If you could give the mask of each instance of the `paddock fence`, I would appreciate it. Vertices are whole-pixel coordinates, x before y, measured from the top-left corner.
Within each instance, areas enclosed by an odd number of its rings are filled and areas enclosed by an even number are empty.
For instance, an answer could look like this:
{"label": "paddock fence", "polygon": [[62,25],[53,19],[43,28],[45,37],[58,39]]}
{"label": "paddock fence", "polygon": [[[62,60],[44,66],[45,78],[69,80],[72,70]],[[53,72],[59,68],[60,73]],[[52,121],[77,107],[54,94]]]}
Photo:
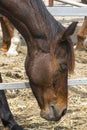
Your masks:
{"label": "paddock fence", "polygon": [[[47,6],[48,11],[54,16],[56,17],[57,16],[87,16],[87,5],[80,3],[69,0],[55,0],[59,2],[67,3],[69,5],[65,5],[53,6],[53,0],[49,0],[48,3],[49,1],[48,5],[50,6]],[[9,89],[13,89],[26,88],[30,88],[30,86],[29,82],[13,82],[15,83],[11,82],[13,83],[0,83],[0,90]],[[81,78],[77,79],[70,79],[68,80],[68,84],[69,86],[82,85],[87,85],[87,78]],[[0,16],[1,17],[2,17],[1,13]],[[50,7],[51,6],[53,7]]]}
{"label": "paddock fence", "polygon": [[[64,4],[68,4],[73,6],[82,7],[87,7],[87,5],[80,2],[76,2],[77,0],[76,1],[74,0],[75,1],[69,0],[48,0],[48,6],[53,6],[54,5],[54,1],[61,2]],[[45,1],[46,0],[44,0],[44,1]]]}
{"label": "paddock fence", "polygon": [[[13,83],[0,83],[0,90],[11,89],[17,89],[26,88],[30,88],[30,86],[29,82],[13,82],[15,83],[11,82]],[[87,78],[83,78],[79,79],[69,79],[68,82],[68,86],[82,85],[86,85],[87,83]]]}

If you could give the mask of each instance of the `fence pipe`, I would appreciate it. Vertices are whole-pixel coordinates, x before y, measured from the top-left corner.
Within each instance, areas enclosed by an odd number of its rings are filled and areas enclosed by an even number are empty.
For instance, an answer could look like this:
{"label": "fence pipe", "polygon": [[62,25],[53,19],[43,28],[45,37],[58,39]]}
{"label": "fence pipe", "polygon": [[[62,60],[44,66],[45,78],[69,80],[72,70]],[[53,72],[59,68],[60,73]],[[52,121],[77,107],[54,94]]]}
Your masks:
{"label": "fence pipe", "polygon": [[54,0],[60,2],[67,4],[68,4],[79,7],[87,7],[87,5],[85,4],[84,4],[70,0]]}
{"label": "fence pipe", "polygon": [[87,16],[87,8],[85,7],[77,7],[73,8],[72,6],[54,6],[52,7],[47,7],[48,11],[55,17],[58,16],[56,17],[61,16]]}
{"label": "fence pipe", "polygon": [[[0,83],[0,90],[11,89],[20,89],[23,88],[21,89],[30,88],[30,86],[29,82],[13,82],[11,83]],[[69,79],[68,82],[69,87],[70,86],[83,85],[87,85],[87,78],[81,78],[77,79]]]}

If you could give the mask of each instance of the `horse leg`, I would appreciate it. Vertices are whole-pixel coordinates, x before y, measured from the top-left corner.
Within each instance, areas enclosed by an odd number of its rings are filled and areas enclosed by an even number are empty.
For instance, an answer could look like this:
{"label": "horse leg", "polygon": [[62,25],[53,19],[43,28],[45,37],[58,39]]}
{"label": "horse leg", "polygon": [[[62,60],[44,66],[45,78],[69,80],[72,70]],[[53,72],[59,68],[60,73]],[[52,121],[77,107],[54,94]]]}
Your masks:
{"label": "horse leg", "polygon": [[[5,128],[6,127],[10,128],[10,130],[23,130],[23,128],[17,124],[15,120],[14,119],[9,107],[7,100],[5,95],[4,90],[0,90],[0,117],[2,122]],[[2,81],[1,75],[0,74],[0,84]]]}
{"label": "horse leg", "polygon": [[14,34],[12,38],[11,39],[11,44],[8,50],[7,55],[8,56],[17,56],[18,54],[18,49],[21,43],[20,36],[19,37],[19,33],[15,28],[14,30]]}
{"label": "horse leg", "polygon": [[0,51],[8,51],[9,48],[11,44],[11,38],[13,34],[13,26],[7,18],[3,16],[3,17],[0,18],[1,25],[2,29],[3,36],[3,40],[2,44],[0,48]]}

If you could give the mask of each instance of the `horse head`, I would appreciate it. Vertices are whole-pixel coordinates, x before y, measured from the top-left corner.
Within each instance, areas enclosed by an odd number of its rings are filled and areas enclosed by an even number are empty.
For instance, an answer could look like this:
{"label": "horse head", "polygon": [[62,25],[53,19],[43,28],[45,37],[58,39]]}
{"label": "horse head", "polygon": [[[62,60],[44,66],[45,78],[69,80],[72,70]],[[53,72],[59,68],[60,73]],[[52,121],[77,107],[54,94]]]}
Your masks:
{"label": "horse head", "polygon": [[68,70],[72,71],[74,67],[74,59],[73,46],[72,42],[70,38],[70,35],[72,35],[75,29],[77,22],[72,23],[69,27],[65,29],[59,22],[55,20],[51,14],[49,13],[44,4],[41,0],[21,0],[15,1],[17,0],[7,0],[9,1],[4,0],[0,0],[0,12],[4,15],[9,18],[14,25],[20,32],[22,34],[26,41],[27,47],[27,55],[26,59],[25,66],[26,73],[29,79],[31,88],[41,110],[41,117],[42,117],[48,120],[55,121],[59,120],[66,112],[67,108],[68,92],[68,86],[67,82],[68,78]]}
{"label": "horse head", "polygon": [[[36,98],[38,103],[41,110],[41,117],[42,117],[48,120],[52,120],[56,121],[60,119],[66,112],[67,108],[68,92],[68,86],[67,82],[68,76],[68,70],[71,72],[74,68],[74,60],[73,45],[72,41],[71,41],[69,36],[72,35],[75,29],[77,23],[75,22],[74,22],[66,29],[65,29],[59,34],[58,35],[55,41],[55,44],[52,44],[50,40],[50,47],[48,47],[45,46],[45,48],[43,42],[39,45],[39,41],[33,49],[33,53],[29,60],[28,59],[28,55],[26,59],[26,65],[25,63],[26,68],[26,72],[29,78],[32,91],[33,91],[34,95]],[[48,52],[47,53],[47,48],[48,48]],[[41,43],[41,40],[40,42]]]}

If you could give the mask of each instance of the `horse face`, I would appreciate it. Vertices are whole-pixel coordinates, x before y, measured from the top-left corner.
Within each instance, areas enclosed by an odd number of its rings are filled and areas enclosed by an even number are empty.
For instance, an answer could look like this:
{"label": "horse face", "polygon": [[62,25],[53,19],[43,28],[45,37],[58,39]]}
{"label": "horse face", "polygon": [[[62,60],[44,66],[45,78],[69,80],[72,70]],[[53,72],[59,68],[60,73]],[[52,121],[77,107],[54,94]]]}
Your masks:
{"label": "horse face", "polygon": [[[47,53],[44,52],[40,50],[35,52],[31,58],[30,56],[29,63],[28,62],[28,58],[26,58],[26,72],[29,78],[32,91],[33,91],[34,95],[36,98],[41,110],[41,117],[42,117],[48,120],[58,121],[66,112],[67,108],[67,103],[68,89],[67,85],[68,73],[68,69],[72,69],[73,63],[73,54],[71,40],[70,40],[68,35],[73,33],[72,29],[75,30],[72,28],[72,24],[71,27],[64,31],[64,33],[62,33],[54,45],[50,47],[50,51]],[[76,26],[76,22],[74,26],[73,24],[74,28]]]}
{"label": "horse face", "polygon": [[66,60],[61,60],[55,57],[53,57],[49,54],[40,54],[40,56],[35,58],[34,65],[33,64],[32,69],[30,77],[31,87],[36,98],[41,109],[41,117],[42,117],[48,120],[58,120],[63,116],[66,111],[67,107],[67,81],[68,69],[67,62],[64,61]]}

